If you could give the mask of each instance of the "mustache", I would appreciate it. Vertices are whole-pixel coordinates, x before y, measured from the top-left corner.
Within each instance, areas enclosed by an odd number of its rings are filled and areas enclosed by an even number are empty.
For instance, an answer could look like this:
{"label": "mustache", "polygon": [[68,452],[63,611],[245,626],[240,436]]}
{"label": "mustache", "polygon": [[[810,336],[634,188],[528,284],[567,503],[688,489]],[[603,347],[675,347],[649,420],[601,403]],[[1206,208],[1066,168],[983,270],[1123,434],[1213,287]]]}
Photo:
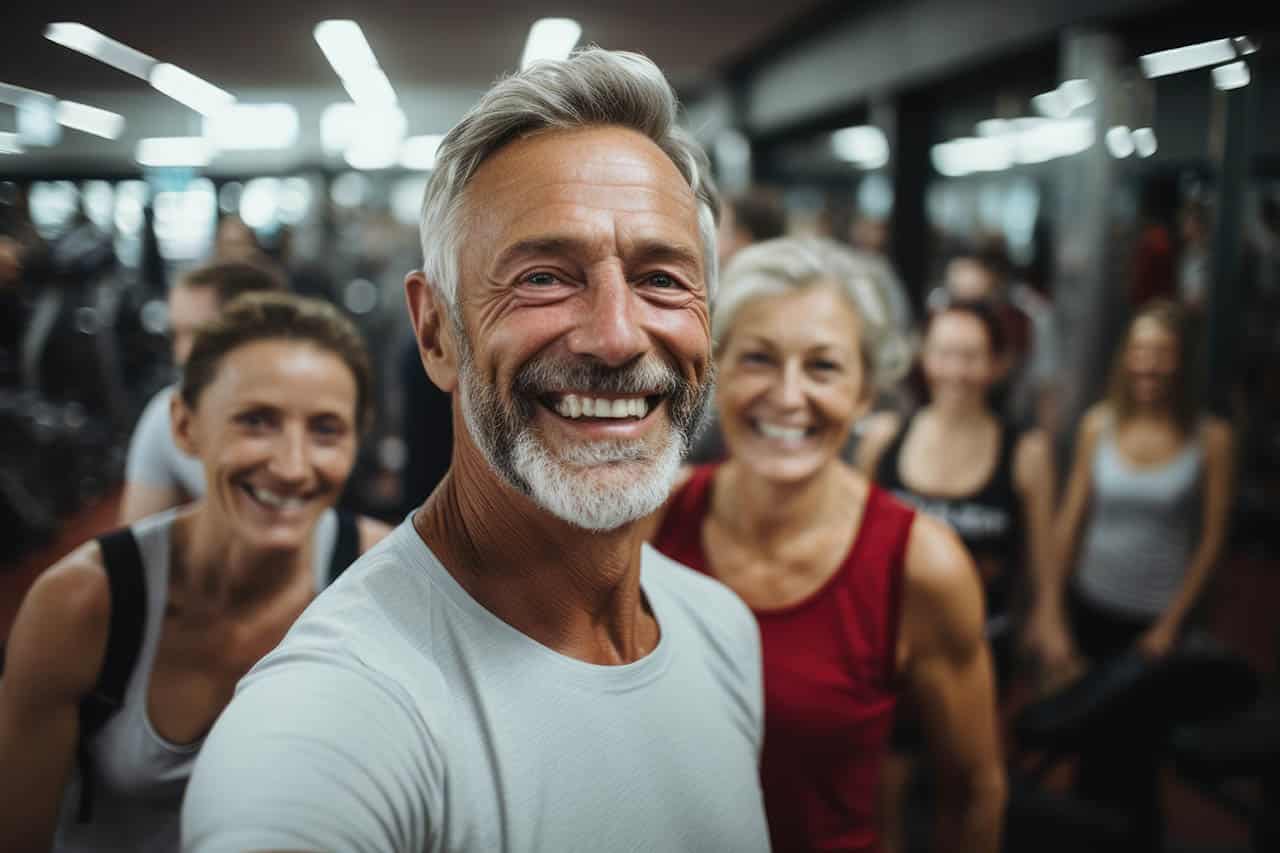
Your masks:
{"label": "mustache", "polygon": [[618,367],[610,367],[595,360],[578,358],[570,359],[551,356],[531,361],[520,370],[513,382],[513,390],[524,396],[543,396],[550,393],[567,391],[625,395],[646,394],[672,395],[689,387],[690,383],[673,368],[657,358],[648,358]]}

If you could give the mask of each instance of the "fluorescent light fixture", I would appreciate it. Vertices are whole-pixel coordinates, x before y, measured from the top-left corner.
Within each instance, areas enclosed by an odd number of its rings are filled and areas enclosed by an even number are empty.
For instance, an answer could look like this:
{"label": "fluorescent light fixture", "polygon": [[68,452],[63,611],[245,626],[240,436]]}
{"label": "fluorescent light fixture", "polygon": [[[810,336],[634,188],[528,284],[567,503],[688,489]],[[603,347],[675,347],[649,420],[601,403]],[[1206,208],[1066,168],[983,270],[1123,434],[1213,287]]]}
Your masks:
{"label": "fluorescent light fixture", "polygon": [[313,31],[314,38],[353,101],[364,106],[391,106],[397,102],[396,93],[385,73],[381,68],[359,25],[353,20],[326,20],[317,24]]}
{"label": "fluorescent light fixture", "polygon": [[444,138],[442,134],[430,134],[411,137],[405,140],[401,148],[400,157],[400,163],[404,168],[416,171],[429,171],[434,169],[437,151]]}
{"label": "fluorescent light fixture", "polygon": [[1088,79],[1080,78],[1074,78],[1062,82],[1059,86],[1057,91],[1064,100],[1070,113],[1093,102],[1096,98],[1096,92],[1092,84]]}
{"label": "fluorescent light fixture", "polygon": [[24,150],[18,139],[18,134],[14,132],[0,132],[0,154],[20,154]]}
{"label": "fluorescent light fixture", "polygon": [[1131,156],[1135,151],[1135,146],[1130,129],[1122,124],[1110,128],[1105,135],[1105,139],[1107,147],[1112,156],[1121,159]]}
{"label": "fluorescent light fixture", "polygon": [[362,120],[344,149],[344,159],[355,170],[370,170],[390,168],[399,162],[407,126],[407,122],[403,112],[397,108],[370,110],[362,108],[358,114]]}
{"label": "fluorescent light fixture", "polygon": [[361,143],[349,147],[344,153],[344,159],[351,168],[362,171],[366,171],[386,169],[396,165],[398,158],[398,152],[394,146],[372,143]]}
{"label": "fluorescent light fixture", "polygon": [[567,58],[572,51],[581,35],[581,27],[577,21],[569,18],[543,18],[534,22],[529,32],[521,61],[521,69],[526,68],[533,63],[542,60],[561,60]]}
{"label": "fluorescent light fixture", "polygon": [[61,138],[61,128],[58,122],[56,112],[57,101],[51,96],[40,93],[36,93],[20,100],[16,105],[17,132],[22,145],[30,147],[47,147],[57,144]]}
{"label": "fluorescent light fixture", "polygon": [[956,177],[983,171],[1000,171],[1008,168],[1013,164],[1012,147],[1006,139],[965,137],[936,145],[931,150],[931,159],[936,169],[943,175]]}
{"label": "fluorescent light fixture", "polygon": [[155,59],[82,24],[71,22],[50,23],[45,29],[45,36],[48,40],[91,57],[110,66],[145,80],[156,63]]}
{"label": "fluorescent light fixture", "polygon": [[226,150],[281,149],[290,147],[295,143],[299,130],[298,112],[291,105],[283,103],[241,104],[237,103],[217,113],[205,117],[203,121],[204,135],[215,148]]}
{"label": "fluorescent light fixture", "polygon": [[994,118],[977,122],[974,129],[979,137],[992,137],[1001,136],[1012,131],[1014,126],[1010,120]]}
{"label": "fluorescent light fixture", "polygon": [[28,98],[34,97],[41,98],[52,98],[52,96],[42,92],[10,84],[0,83],[0,103],[8,104],[16,107]]}
{"label": "fluorescent light fixture", "polygon": [[314,38],[336,73],[341,77],[358,73],[368,68],[378,66],[377,61],[359,25],[354,20],[325,20],[316,25],[313,31]]}
{"label": "fluorescent light fixture", "polygon": [[1247,64],[1242,61],[1239,61],[1217,67],[1212,70],[1212,76],[1215,87],[1220,90],[1230,90],[1244,87],[1250,82],[1251,78]]}
{"label": "fluorescent light fixture", "polygon": [[1059,89],[1034,96],[1031,100],[1032,107],[1042,116],[1058,119],[1065,118],[1070,114],[1071,108],[1067,99]]}
{"label": "fluorescent light fixture", "polygon": [[837,157],[865,169],[872,170],[880,168],[889,162],[890,154],[888,142],[882,130],[877,127],[864,125],[837,130],[832,134],[831,141],[832,148]]}
{"label": "fluorescent light fixture", "polygon": [[1027,164],[1041,163],[1062,157],[1070,156],[1086,150],[1093,145],[1095,137],[1094,121],[1084,116],[1065,119],[1051,120],[1047,119],[1020,121],[1015,125],[1017,129],[1012,136],[1014,158],[1018,163]]}
{"label": "fluorescent light fixture", "polygon": [[366,106],[394,106],[397,101],[397,96],[389,80],[381,68],[374,66],[362,70],[357,73],[341,77],[341,81],[348,94],[355,103]]}
{"label": "fluorescent light fixture", "polygon": [[231,94],[177,66],[167,63],[159,63],[151,71],[148,78],[152,86],[158,91],[206,116],[220,112],[234,103],[236,99]]}
{"label": "fluorescent light fixture", "polygon": [[[1143,73],[1147,78],[1154,78],[1183,72],[1203,67],[1231,61],[1238,57],[1233,39],[1218,39],[1186,46],[1143,55],[1138,59]],[[1248,40],[1240,37],[1247,45]]]}
{"label": "fluorescent light fixture", "polygon": [[62,100],[58,102],[56,108],[56,118],[60,125],[108,139],[117,139],[122,133],[125,127],[125,119],[119,114],[80,103]]}
{"label": "fluorescent light fixture", "polygon": [[1257,47],[1249,37],[1245,36],[1239,36],[1231,39],[1233,46],[1240,57],[1256,53]]}
{"label": "fluorescent light fixture", "polygon": [[350,103],[340,102],[328,106],[322,113],[320,123],[322,147],[327,154],[336,155],[358,143],[369,149],[372,143],[365,142],[368,138],[392,140],[397,147],[404,138],[407,126],[407,120],[402,110],[397,107],[365,107]]}
{"label": "fluorescent light fixture", "polygon": [[1155,154],[1158,147],[1156,137],[1152,128],[1148,127],[1138,128],[1133,130],[1131,136],[1136,152],[1139,157],[1146,158]]}
{"label": "fluorescent light fixture", "polygon": [[153,137],[141,139],[138,143],[134,157],[140,165],[151,167],[196,167],[208,165],[211,155],[209,143],[204,137]]}

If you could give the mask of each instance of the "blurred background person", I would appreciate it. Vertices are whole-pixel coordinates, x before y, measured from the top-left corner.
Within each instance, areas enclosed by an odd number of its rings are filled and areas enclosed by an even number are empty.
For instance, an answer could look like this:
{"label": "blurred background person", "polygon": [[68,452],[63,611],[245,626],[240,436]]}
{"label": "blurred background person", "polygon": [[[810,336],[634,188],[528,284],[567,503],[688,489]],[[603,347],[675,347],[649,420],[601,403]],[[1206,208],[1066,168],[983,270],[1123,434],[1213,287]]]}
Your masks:
{"label": "blurred background person", "polygon": [[1210,284],[1210,246],[1212,227],[1208,205],[1198,198],[1191,198],[1184,206],[1179,217],[1181,243],[1178,254],[1178,299],[1195,316],[1202,316],[1207,306]]}
{"label": "blurred background person", "polygon": [[[1192,384],[1193,346],[1184,307],[1159,299],[1144,306],[1133,319],[1115,361],[1108,398],[1085,414],[1055,531],[1061,557],[1054,563],[1071,573],[1045,585],[1033,611],[1031,640],[1048,667],[1066,665],[1077,652],[1096,664],[1132,652],[1156,660],[1168,655],[1191,624],[1226,544],[1228,512],[1233,488],[1233,443],[1231,427],[1201,408]],[[1095,742],[1082,758],[1078,788],[1084,796],[1101,803],[1123,807],[1135,822],[1134,850],[1159,850],[1162,830],[1159,806],[1158,759],[1167,731],[1153,718],[1120,742]]]}
{"label": "blurred background person", "polygon": [[909,509],[839,459],[852,423],[870,404],[877,379],[888,380],[876,358],[893,336],[884,299],[863,257],[826,239],[790,238],[759,243],[737,254],[723,276],[712,327],[719,378],[716,402],[729,453],[727,462],[693,468],[666,506],[652,543],[670,557],[729,584],[752,608],[761,626],[765,673],[766,731],[761,773],[774,851],[878,850],[878,781],[899,695],[906,694],[918,710],[938,773],[937,850],[997,850],[1005,781],[999,758],[989,655],[982,633],[982,602],[977,573],[959,540],[939,521]]}
{"label": "blurred background person", "polygon": [[[157,392],[139,417],[129,444],[119,522],[126,525],[164,509],[182,504],[205,495],[205,483],[202,463],[183,452],[175,443],[170,424],[171,401],[178,386],[174,384]],[[287,284],[274,268],[261,266],[244,260],[226,260],[199,267],[179,277],[168,293],[168,321],[175,367],[184,368],[198,331],[217,317],[221,309],[241,294],[262,291],[284,291]]]}
{"label": "blurred background person", "polygon": [[759,186],[725,199],[721,209],[718,236],[719,261],[723,266],[741,249],[762,241],[781,237],[787,232],[787,214],[781,194],[774,188]]}
{"label": "blurred background person", "polygon": [[[1015,665],[1015,643],[1030,591],[1053,577],[1052,515],[1057,494],[1051,443],[1044,430],[1017,427],[992,408],[991,391],[1000,374],[1005,347],[1004,330],[988,302],[955,301],[928,316],[921,356],[922,371],[928,390],[928,404],[906,420],[891,411],[872,416],[857,450],[857,467],[880,486],[921,511],[946,522],[958,535],[978,568],[983,588],[987,637],[993,649],[999,686],[1006,689]],[[911,706],[901,707],[882,784],[888,850],[906,850],[907,799],[922,746],[919,723]]]}
{"label": "blurred background person", "polygon": [[172,403],[173,432],[179,444],[202,466],[211,494],[188,509],[165,511],[86,544],[44,572],[27,594],[8,640],[0,697],[0,831],[8,850],[177,850],[180,800],[203,737],[230,699],[239,678],[278,641],[319,590],[390,530],[378,521],[335,513],[333,507],[354,462],[361,429],[369,415],[372,378],[367,354],[356,330],[327,304],[275,293],[244,296],[196,334],[181,386]]}

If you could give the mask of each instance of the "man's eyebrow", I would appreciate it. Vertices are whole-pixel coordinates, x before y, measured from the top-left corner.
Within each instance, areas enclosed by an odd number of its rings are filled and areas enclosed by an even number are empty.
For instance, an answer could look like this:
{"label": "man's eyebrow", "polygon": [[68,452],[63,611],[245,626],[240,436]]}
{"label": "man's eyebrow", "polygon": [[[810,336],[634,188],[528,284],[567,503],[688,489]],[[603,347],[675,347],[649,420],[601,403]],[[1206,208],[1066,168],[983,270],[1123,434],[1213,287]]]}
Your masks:
{"label": "man's eyebrow", "polygon": [[504,249],[496,258],[494,264],[494,269],[500,269],[524,256],[547,254],[564,254],[583,250],[583,244],[579,241],[564,237],[539,237],[521,240]]}
{"label": "man's eyebrow", "polygon": [[[625,251],[627,263],[671,263],[701,269],[702,254],[690,245],[654,240],[644,240],[632,243]],[[589,248],[583,241],[567,237],[551,236],[520,240],[501,251],[494,261],[493,269],[501,269],[525,256],[568,254],[585,251]]]}
{"label": "man's eyebrow", "polygon": [[702,254],[691,246],[660,241],[640,241],[632,246],[627,260],[631,262],[668,263],[687,266],[696,269],[701,269]]}

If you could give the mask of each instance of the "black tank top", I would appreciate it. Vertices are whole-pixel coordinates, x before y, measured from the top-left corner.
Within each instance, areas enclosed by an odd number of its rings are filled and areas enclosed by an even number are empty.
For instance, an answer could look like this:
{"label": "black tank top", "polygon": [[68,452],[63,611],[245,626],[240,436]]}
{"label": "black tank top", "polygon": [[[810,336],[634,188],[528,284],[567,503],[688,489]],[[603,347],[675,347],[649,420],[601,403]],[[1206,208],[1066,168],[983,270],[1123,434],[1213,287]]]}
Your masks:
{"label": "black tank top", "polygon": [[900,471],[901,453],[912,422],[908,422],[898,433],[881,457],[875,473],[876,480],[880,485],[919,510],[944,521],[955,530],[984,575],[988,614],[1001,612],[1010,604],[1009,595],[1016,569],[1022,558],[1024,522],[1021,502],[1014,483],[1013,456],[1020,436],[1018,430],[1002,423],[997,462],[990,478],[976,491],[964,496],[937,496],[913,490],[902,481]]}

